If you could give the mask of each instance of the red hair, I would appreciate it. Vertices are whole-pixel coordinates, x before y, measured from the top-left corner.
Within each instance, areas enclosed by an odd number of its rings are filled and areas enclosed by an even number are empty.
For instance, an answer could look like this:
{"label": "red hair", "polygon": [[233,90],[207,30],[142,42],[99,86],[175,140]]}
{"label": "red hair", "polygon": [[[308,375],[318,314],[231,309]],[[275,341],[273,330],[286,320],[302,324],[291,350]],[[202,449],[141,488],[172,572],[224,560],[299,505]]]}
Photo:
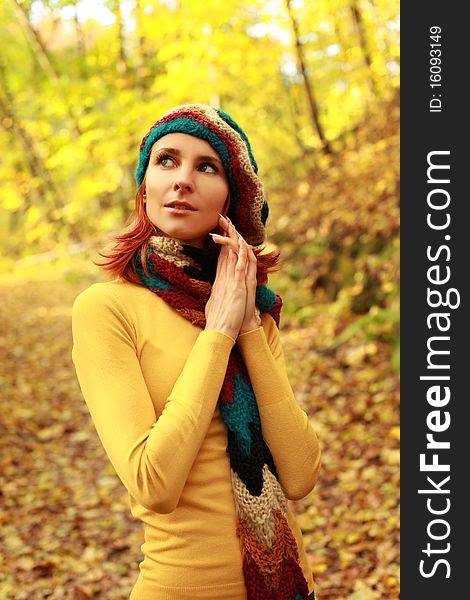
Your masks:
{"label": "red hair", "polygon": [[[135,210],[130,217],[129,223],[123,231],[111,238],[111,243],[104,251],[98,253],[107,260],[101,263],[93,261],[95,265],[103,268],[114,278],[121,278],[129,282],[142,285],[141,281],[136,272],[133,258],[136,252],[140,251],[141,261],[145,272],[148,276],[146,256],[150,237],[154,235],[164,235],[150,220],[147,214],[144,200],[145,184],[145,179],[137,190]],[[268,273],[279,270],[280,266],[280,254],[277,250],[262,254],[264,247],[252,249],[257,259],[257,284],[265,284],[268,280]],[[214,242],[210,236],[208,242],[215,251],[220,251],[220,245]],[[217,227],[214,233],[222,234],[221,228]]]}

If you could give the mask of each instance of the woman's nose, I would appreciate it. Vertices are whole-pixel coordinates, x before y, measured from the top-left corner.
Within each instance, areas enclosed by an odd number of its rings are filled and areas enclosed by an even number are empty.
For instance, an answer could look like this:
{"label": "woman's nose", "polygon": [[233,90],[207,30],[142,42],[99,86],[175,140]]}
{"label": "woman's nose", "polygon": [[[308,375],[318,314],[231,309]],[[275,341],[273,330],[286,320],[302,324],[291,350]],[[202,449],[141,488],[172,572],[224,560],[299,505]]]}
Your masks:
{"label": "woman's nose", "polygon": [[181,181],[175,181],[173,187],[174,191],[180,191],[178,190],[185,191],[192,191],[192,186],[190,183]]}
{"label": "woman's nose", "polygon": [[181,173],[179,177],[175,179],[173,186],[173,190],[176,191],[180,190],[189,192],[193,191],[193,183],[190,176],[185,175]]}

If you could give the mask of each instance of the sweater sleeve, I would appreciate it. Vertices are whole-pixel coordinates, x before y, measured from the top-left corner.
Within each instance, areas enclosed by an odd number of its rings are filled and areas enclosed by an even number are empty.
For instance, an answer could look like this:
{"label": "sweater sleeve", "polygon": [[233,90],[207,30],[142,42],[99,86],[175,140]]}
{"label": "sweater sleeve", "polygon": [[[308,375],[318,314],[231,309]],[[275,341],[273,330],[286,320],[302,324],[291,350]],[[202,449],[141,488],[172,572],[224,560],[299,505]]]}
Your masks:
{"label": "sweater sleeve", "polygon": [[169,513],[175,509],[193,463],[208,430],[224,379],[230,353],[235,340],[219,332],[206,330],[201,331],[194,345],[158,419],[137,358],[135,330],[119,299],[98,284],[87,289],[76,298],[72,312],[73,352],[72,356],[81,389],[98,434],[106,452],[119,477],[129,492],[140,505],[159,513]]}
{"label": "sweater sleeve", "polygon": [[298,405],[288,379],[283,351],[281,346],[278,328],[270,315],[264,314],[262,318],[262,326],[256,329],[239,335],[237,342],[245,362],[257,400],[264,438],[272,454],[282,487],[288,499],[298,500],[306,496],[315,486],[320,468],[321,452],[317,437],[310,423],[309,417]]}

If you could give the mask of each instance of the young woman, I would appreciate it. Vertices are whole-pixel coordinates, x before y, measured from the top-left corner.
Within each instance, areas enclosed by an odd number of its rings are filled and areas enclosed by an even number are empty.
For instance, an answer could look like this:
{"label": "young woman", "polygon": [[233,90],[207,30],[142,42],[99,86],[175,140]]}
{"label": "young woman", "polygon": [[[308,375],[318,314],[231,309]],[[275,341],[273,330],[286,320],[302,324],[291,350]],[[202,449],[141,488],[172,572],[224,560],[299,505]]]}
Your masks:
{"label": "young woman", "polygon": [[136,178],[138,188],[134,220],[115,240],[102,265],[115,277],[110,282],[94,284],[78,296],[73,307],[73,359],[81,389],[105,451],[128,492],[132,515],[144,522],[143,560],[130,600],[301,600],[314,597],[313,583],[299,527],[286,501],[304,498],[315,486],[320,463],[320,449],[306,413],[297,404],[287,377],[278,328],[282,299],[266,286],[268,269],[274,268],[278,255],[259,255],[269,209],[248,139],[242,129],[224,112],[199,103],[175,107],[154,123],[141,142]]}

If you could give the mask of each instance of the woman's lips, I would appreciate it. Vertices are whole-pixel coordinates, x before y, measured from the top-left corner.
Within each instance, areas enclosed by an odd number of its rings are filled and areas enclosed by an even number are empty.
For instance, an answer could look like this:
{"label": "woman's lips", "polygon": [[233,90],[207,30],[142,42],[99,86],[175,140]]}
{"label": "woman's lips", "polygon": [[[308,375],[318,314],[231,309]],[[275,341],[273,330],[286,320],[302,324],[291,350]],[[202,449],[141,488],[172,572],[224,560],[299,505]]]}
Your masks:
{"label": "woman's lips", "polygon": [[196,212],[195,210],[187,208],[163,207],[171,214],[175,215],[190,214]]}

